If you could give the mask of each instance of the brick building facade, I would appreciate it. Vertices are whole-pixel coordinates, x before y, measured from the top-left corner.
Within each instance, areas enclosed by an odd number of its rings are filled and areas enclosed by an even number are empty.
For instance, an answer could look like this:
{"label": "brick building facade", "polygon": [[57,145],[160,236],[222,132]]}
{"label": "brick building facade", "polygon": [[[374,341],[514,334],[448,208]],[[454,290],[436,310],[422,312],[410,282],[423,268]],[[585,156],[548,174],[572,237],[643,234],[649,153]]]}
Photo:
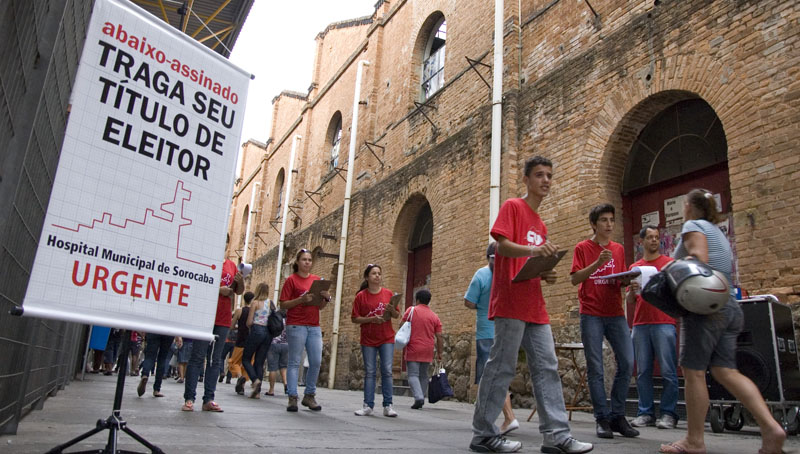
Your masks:
{"label": "brick building facade", "polygon": [[[785,303],[800,303],[800,241],[790,231],[800,220],[798,109],[800,105],[800,5],[790,1],[711,1],[529,0],[505,3],[504,40],[501,200],[523,195],[520,173],[522,161],[535,153],[550,157],[556,166],[553,190],[540,209],[553,241],[566,250],[591,234],[587,213],[594,204],[609,201],[617,207],[618,231],[615,239],[625,245],[630,264],[637,252],[636,235],[644,219],[656,219],[665,229],[664,243],[668,247],[681,222],[667,204],[694,186],[707,187],[718,195],[738,261],[737,283],[751,294],[774,293]],[[319,34],[311,87],[307,94],[283,92],[273,100],[273,124],[266,150],[248,144],[232,210],[228,256],[235,259],[246,248],[255,267],[249,286],[264,280],[273,287],[283,203],[289,203],[282,280],[299,248],[315,251],[314,272],[335,281],[340,240],[348,147],[355,145],[354,178],[344,273],[335,388],[360,387],[361,362],[357,327],[349,322],[349,312],[366,263],[382,264],[386,288],[409,295],[419,286],[429,286],[433,294],[432,309],[441,316],[447,340],[446,363],[459,399],[470,396],[474,361],[474,313],[464,309],[463,296],[474,270],[484,265],[489,223],[489,162],[491,135],[491,90],[494,4],[482,0],[379,1],[372,16],[334,23]],[[544,289],[557,343],[579,340],[577,290],[568,283],[570,255],[558,267],[560,282]],[[324,353],[321,383],[327,382],[333,325],[333,304],[322,313]],[[354,87],[359,60],[368,60],[362,82],[355,144],[350,144]],[[250,241],[244,245],[246,211],[257,182]],[[289,155],[298,135],[290,196],[284,197]],[[527,372],[523,370],[511,389],[524,392]]]}

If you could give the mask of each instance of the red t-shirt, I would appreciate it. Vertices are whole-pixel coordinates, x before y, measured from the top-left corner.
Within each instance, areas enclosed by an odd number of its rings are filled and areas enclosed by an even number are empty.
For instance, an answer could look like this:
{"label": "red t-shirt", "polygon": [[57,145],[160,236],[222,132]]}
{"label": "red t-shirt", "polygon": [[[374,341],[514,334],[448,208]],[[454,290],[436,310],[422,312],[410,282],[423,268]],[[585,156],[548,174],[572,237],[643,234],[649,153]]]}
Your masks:
{"label": "red t-shirt", "polygon": [[[541,288],[541,277],[512,284],[513,278],[523,266],[527,258],[507,258],[497,252],[495,260],[488,317],[491,321],[496,317],[515,319],[530,323],[546,324],[550,322]],[[492,237],[497,240],[500,235],[517,244],[532,246],[540,246],[546,242],[547,228],[537,213],[533,211],[524,199],[512,198],[503,203],[491,231]]]}
{"label": "red t-shirt", "polygon": [[[675,319],[671,317],[647,302],[639,295],[637,294],[633,325],[658,324],[676,324]],[[660,255],[656,260],[650,261],[646,261],[642,259],[632,264],[631,269],[635,266],[652,266],[660,270],[674,259],[664,255]]]}
{"label": "red t-shirt", "polygon": [[[382,287],[377,294],[372,294],[368,289],[358,292],[353,303],[352,317],[364,317],[383,316],[385,310],[393,294],[390,290]],[[360,325],[361,331],[361,345],[372,347],[376,347],[388,343],[394,343],[394,338],[395,334],[391,319],[380,324],[366,323]]]}
{"label": "red t-shirt", "polygon": [[571,273],[584,269],[596,260],[604,249],[609,249],[612,253],[612,259],[589,276],[585,281],[580,284],[578,294],[580,305],[580,313],[595,316],[623,316],[624,312],[619,280],[613,279],[607,279],[602,276],[626,271],[624,255],[624,248],[618,243],[612,241],[604,248],[590,238],[577,244],[574,251]]}
{"label": "red t-shirt", "polygon": [[[215,326],[223,326],[230,327],[232,320],[232,310],[231,297],[219,295],[215,319]],[[220,287],[233,285],[234,277],[238,270],[236,264],[230,260],[226,259],[223,264],[220,282]]]}
{"label": "red t-shirt", "polygon": [[[319,276],[311,274],[305,278],[300,277],[297,273],[292,273],[285,281],[280,294],[279,301],[284,301],[293,300],[305,294],[310,288],[313,281],[321,279]],[[300,304],[292,308],[287,311],[286,325],[294,325],[319,326],[319,307]]]}
{"label": "red t-shirt", "polygon": [[430,363],[433,361],[433,357],[435,342],[435,333],[442,333],[442,325],[438,316],[425,304],[419,304],[407,309],[402,318],[404,322],[408,320],[410,312],[413,308],[413,316],[411,316],[411,326],[412,324],[410,339],[405,349],[405,357],[406,361],[422,362]]}

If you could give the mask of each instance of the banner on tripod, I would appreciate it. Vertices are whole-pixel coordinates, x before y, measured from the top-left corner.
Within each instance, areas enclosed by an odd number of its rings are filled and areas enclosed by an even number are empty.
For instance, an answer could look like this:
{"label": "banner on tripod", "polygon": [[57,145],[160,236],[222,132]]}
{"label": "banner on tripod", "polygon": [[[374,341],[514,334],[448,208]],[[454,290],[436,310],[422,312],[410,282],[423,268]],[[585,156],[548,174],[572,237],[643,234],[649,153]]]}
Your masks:
{"label": "banner on tripod", "polygon": [[250,74],[130,2],[118,0],[96,0],[72,93],[70,115],[29,284],[22,308],[24,315],[210,340],[218,304],[230,304],[229,298],[219,296],[219,287],[230,283],[231,276],[222,273],[228,216]]}

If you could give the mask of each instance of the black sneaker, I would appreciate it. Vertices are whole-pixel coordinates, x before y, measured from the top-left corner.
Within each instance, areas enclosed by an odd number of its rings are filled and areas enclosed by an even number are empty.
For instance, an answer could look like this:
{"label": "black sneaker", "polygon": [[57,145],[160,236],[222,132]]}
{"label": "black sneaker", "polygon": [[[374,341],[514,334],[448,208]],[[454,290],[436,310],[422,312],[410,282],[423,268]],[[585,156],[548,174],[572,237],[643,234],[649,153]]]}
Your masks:
{"label": "black sneaker", "polygon": [[613,417],[610,422],[610,427],[614,432],[618,432],[625,437],[631,438],[639,436],[639,431],[633,428],[628,421],[624,415],[618,415],[620,416]]}
{"label": "black sneaker", "polygon": [[140,397],[144,394],[148,380],[148,376],[142,376],[140,382],[137,387],[137,393],[139,397]]}
{"label": "black sneaker", "polygon": [[522,447],[522,443],[515,441],[510,441],[500,436],[493,437],[487,437],[475,442],[470,443],[469,448],[475,452],[494,452],[503,453],[518,452]]}
{"label": "black sneaker", "polygon": [[609,420],[601,419],[596,421],[596,433],[599,438],[613,439],[614,437],[613,432],[611,428]]}
{"label": "black sneaker", "polygon": [[237,379],[237,382],[235,386],[235,392],[240,395],[244,395],[244,385],[247,379],[243,376]]}
{"label": "black sneaker", "polygon": [[420,409],[422,408],[424,404],[424,400],[415,400],[413,406],[412,404],[411,409]]}

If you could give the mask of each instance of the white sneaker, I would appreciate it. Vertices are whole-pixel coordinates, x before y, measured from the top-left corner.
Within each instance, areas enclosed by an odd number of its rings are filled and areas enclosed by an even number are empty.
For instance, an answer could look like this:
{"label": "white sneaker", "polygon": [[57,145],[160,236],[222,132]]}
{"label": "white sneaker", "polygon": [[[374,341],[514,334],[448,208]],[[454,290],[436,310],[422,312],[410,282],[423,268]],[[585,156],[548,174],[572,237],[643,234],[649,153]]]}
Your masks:
{"label": "white sneaker", "polygon": [[397,413],[393,408],[391,404],[389,405],[384,407],[383,411],[383,415],[387,417],[397,417],[398,415]]}
{"label": "white sneaker", "polygon": [[363,404],[362,409],[356,411],[353,413],[357,416],[369,416],[373,414],[373,409],[368,406],[367,404]]}

